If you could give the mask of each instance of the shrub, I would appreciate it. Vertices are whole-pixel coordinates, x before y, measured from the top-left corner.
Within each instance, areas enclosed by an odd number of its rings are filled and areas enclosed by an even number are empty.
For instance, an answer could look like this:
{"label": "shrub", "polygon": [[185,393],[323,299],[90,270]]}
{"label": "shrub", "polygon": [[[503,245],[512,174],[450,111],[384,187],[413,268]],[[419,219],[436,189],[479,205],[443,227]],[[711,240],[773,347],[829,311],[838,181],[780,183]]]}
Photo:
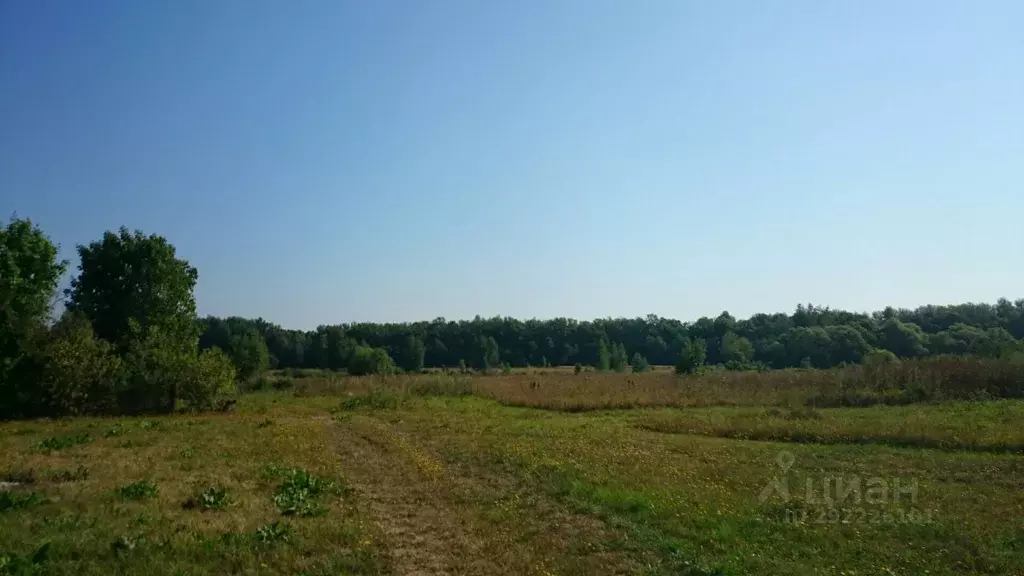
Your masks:
{"label": "shrub", "polygon": [[354,375],[389,374],[395,372],[395,367],[393,361],[384,348],[375,348],[364,346],[357,346],[353,352],[349,361],[348,370],[349,374]]}
{"label": "shrub", "polygon": [[865,354],[862,360],[862,363],[869,366],[879,366],[891,364],[898,364],[900,361],[894,353],[885,349],[876,349]]}
{"label": "shrub", "polygon": [[292,469],[284,472],[284,480],[272,499],[282,515],[314,516],[326,513],[326,508],[319,505],[317,501],[320,496],[337,490],[336,485],[328,480],[315,476],[304,470],[298,469]]}
{"label": "shrub", "polygon": [[632,359],[631,364],[632,371],[635,373],[641,373],[650,371],[650,366],[646,358],[639,354],[640,353],[635,353]]}
{"label": "shrub", "polygon": [[28,492],[24,493],[7,491],[0,491],[0,513],[18,509],[28,508],[43,503],[42,497],[37,492]]}
{"label": "shrub", "polygon": [[86,414],[106,414],[116,412],[119,383],[123,375],[121,361],[110,344],[97,338],[87,320],[78,315],[67,313],[53,328],[42,353],[42,372],[39,382],[46,413],[55,416]]}
{"label": "shrub", "polygon": [[576,374],[577,375],[581,373],[583,369],[583,365],[580,363],[576,363],[574,366],[574,374]]}
{"label": "shrub", "polygon": [[287,524],[283,524],[279,522],[274,522],[269,524],[265,524],[261,526],[256,530],[255,535],[261,544],[268,545],[278,542],[286,542],[290,539],[291,533],[291,529]]}
{"label": "shrub", "polygon": [[676,374],[680,375],[697,373],[703,366],[707,357],[707,346],[705,340],[701,339],[689,340],[691,339],[685,339],[679,358],[675,367]]}
{"label": "shrub", "polygon": [[183,503],[183,508],[188,509],[198,509],[202,511],[219,510],[225,509],[230,503],[227,496],[227,490],[219,486],[211,486],[191,497]]}
{"label": "shrub", "polygon": [[179,392],[180,398],[186,408],[193,411],[205,411],[214,409],[221,406],[236,395],[237,391],[235,380],[236,375],[234,366],[228,356],[215,347],[202,352],[196,360],[189,367],[180,385]]}
{"label": "shrub", "polygon": [[79,433],[79,434],[56,437],[52,437],[46,438],[36,445],[37,450],[41,452],[51,452],[58,451],[78,445],[92,442],[93,438],[87,433]]}

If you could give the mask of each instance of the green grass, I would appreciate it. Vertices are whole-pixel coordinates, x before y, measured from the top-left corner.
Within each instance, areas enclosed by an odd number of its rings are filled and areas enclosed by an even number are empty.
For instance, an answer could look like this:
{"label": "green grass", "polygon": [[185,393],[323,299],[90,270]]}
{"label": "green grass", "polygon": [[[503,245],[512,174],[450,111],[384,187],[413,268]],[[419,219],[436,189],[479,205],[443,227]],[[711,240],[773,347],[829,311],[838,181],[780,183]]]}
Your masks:
{"label": "green grass", "polygon": [[989,402],[962,402],[933,405],[884,406],[856,409],[811,409],[745,408],[723,407],[703,409],[658,409],[642,412],[635,420],[637,427],[658,432],[756,440],[834,444],[878,443],[896,446],[927,447],[942,449],[1024,453],[1024,425],[1024,401],[993,401]]}
{"label": "green grass", "polygon": [[565,412],[508,406],[474,395],[468,382],[429,376],[417,378],[335,380],[315,396],[307,386],[244,395],[234,413],[197,416],[66,420],[0,424],[0,468],[14,487],[0,492],[0,574],[435,574],[847,574],[1024,574],[1024,402],[1017,400],[839,408],[725,406]]}
{"label": "green grass", "polygon": [[78,434],[48,437],[39,442],[36,446],[37,450],[43,452],[54,452],[68,449],[75,446],[90,443],[93,439],[91,435],[83,432]]}
{"label": "green grass", "polygon": [[147,480],[140,480],[120,486],[116,491],[117,495],[121,498],[127,500],[145,500],[156,497],[158,492],[157,486],[153,483]]}

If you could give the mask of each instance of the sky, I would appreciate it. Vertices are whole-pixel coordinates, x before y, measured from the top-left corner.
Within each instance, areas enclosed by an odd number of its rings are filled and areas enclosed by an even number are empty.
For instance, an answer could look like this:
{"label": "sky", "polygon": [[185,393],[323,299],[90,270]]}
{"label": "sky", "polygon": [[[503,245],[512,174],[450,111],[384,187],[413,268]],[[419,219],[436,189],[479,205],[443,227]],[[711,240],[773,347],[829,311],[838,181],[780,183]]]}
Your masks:
{"label": "sky", "polygon": [[293,329],[357,321],[405,321],[499,315],[523,318],[664,316],[689,320],[727,310],[735,316],[793,310],[798,302],[861,310],[1024,297],[1024,3],[1017,0],[721,0],[346,1],[342,0],[0,0],[0,219],[15,213],[39,223],[75,267],[75,247],[123,226],[165,236],[200,271],[196,295],[200,315],[260,317]]}

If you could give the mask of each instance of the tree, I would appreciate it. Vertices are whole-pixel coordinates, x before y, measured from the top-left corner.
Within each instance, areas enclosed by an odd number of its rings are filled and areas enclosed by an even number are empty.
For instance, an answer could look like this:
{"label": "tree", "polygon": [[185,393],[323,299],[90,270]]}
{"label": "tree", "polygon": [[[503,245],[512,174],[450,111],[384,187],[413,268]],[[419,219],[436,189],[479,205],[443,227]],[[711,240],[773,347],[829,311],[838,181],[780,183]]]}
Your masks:
{"label": "tree", "polygon": [[485,372],[500,366],[501,362],[499,348],[495,339],[491,336],[480,336],[479,343],[479,351],[478,356],[480,360],[477,365],[479,369]]}
{"label": "tree", "polygon": [[242,332],[232,335],[227,352],[234,365],[239,379],[246,381],[256,378],[269,368],[269,354],[265,339],[252,327]]}
{"label": "tree", "polygon": [[741,365],[747,364],[753,359],[754,353],[754,348],[751,342],[747,338],[737,335],[735,332],[729,331],[722,336],[721,347],[721,357],[724,362],[729,362]]}
{"label": "tree", "polygon": [[916,324],[903,322],[895,318],[890,318],[879,326],[879,340],[881,347],[890,351],[900,358],[913,358],[926,355],[929,351],[924,347],[925,338],[921,330]]}
{"label": "tree", "polygon": [[609,370],[611,363],[611,357],[607,342],[603,338],[599,340],[597,348],[597,356],[596,369],[600,371],[605,371]]}
{"label": "tree", "polygon": [[693,339],[685,338],[675,369],[676,374],[695,374],[704,364],[707,357],[707,345],[705,340],[701,339]]}
{"label": "tree", "polygon": [[29,220],[12,218],[8,225],[0,230],[0,418],[18,415],[27,409],[38,366],[33,365],[31,354],[46,323],[58,282],[66,268],[66,262],[57,259],[57,248],[45,234]]}
{"label": "tree", "polygon": [[338,327],[328,327],[325,332],[322,341],[325,347],[323,351],[326,367],[332,370],[341,370],[347,367],[352,354],[358,344],[355,340],[346,336],[343,330]]}
{"label": "tree", "polygon": [[812,326],[808,327],[796,327],[786,332],[782,337],[781,341],[788,355],[787,364],[791,366],[826,368],[833,365],[831,354],[833,344],[827,330],[820,326]]}
{"label": "tree", "polygon": [[80,259],[79,274],[66,291],[68,309],[83,314],[90,322],[97,336],[112,343],[123,352],[131,342],[145,341],[152,330],[160,331],[163,344],[195,351],[198,344],[198,327],[193,292],[198,276],[196,269],[176,256],[175,248],[159,235],[145,235],[140,231],[131,232],[122,227],[117,235],[107,231],[101,240],[77,247]]}
{"label": "tree", "polygon": [[357,346],[352,354],[348,368],[348,372],[352,375],[388,374],[394,371],[394,365],[393,361],[385,349],[365,346]]}
{"label": "tree", "polygon": [[623,344],[620,342],[612,345],[609,361],[610,368],[617,372],[624,372],[629,365],[627,353]]}
{"label": "tree", "polygon": [[831,343],[831,347],[829,355],[831,362],[853,364],[860,363],[864,355],[870,351],[871,347],[861,331],[851,325],[833,325],[825,328]]}
{"label": "tree", "polygon": [[184,408],[198,412],[221,408],[225,402],[233,398],[238,393],[235,383],[237,376],[233,362],[218,347],[202,351],[195,361],[190,363],[183,373],[179,396]]}
{"label": "tree", "polygon": [[633,356],[631,363],[631,368],[634,373],[639,373],[646,372],[650,370],[650,366],[646,358],[642,356],[639,352],[635,352]]}
{"label": "tree", "polygon": [[38,388],[40,396],[34,404],[38,415],[56,416],[94,414],[116,414],[119,410],[119,397],[122,387],[122,361],[114,353],[112,345],[95,337],[89,323],[83,317],[67,312],[52,329],[43,353],[42,369]]}
{"label": "tree", "polygon": [[196,269],[177,257],[174,247],[162,237],[121,228],[118,234],[106,232],[101,240],[77,247],[80,258],[79,273],[66,291],[68,311],[87,317],[97,337],[111,343],[125,364],[125,387],[119,395],[119,410],[130,413],[166,413],[174,410],[178,400],[179,385],[187,378],[197,359],[199,329],[193,292],[198,276]]}
{"label": "tree", "polygon": [[410,335],[406,340],[402,355],[402,360],[401,367],[408,372],[420,372],[424,367],[424,361],[426,348],[422,340],[416,336]]}

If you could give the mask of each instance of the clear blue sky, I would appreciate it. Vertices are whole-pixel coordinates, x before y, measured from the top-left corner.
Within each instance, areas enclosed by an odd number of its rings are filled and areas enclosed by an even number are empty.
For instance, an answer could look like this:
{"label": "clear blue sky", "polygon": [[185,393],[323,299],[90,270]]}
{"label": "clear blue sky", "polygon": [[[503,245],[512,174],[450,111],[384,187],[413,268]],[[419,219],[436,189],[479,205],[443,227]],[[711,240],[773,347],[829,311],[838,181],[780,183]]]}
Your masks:
{"label": "clear blue sky", "polygon": [[394,321],[496,315],[588,318],[655,314],[689,320],[727,310],[740,318],[759,311],[791,311],[799,301],[857,310],[1024,297],[1024,3],[1018,0],[728,1],[528,0],[524,1],[44,0],[0,0],[0,214],[32,217],[74,258],[74,246],[123,225],[165,235],[200,272],[197,296],[200,314],[259,316],[295,329],[358,320]]}

